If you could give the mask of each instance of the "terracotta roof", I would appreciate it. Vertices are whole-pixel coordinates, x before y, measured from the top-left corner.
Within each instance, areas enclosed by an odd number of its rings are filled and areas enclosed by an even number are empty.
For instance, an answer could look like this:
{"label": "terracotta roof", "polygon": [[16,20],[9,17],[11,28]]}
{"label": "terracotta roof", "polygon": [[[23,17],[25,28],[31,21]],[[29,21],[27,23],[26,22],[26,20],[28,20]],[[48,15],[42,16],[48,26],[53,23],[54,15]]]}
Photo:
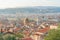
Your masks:
{"label": "terracotta roof", "polygon": [[33,34],[36,35],[40,36],[40,35],[36,33],[37,34]]}
{"label": "terracotta roof", "polygon": [[25,33],[26,35],[31,33],[28,31],[24,31],[24,35]]}
{"label": "terracotta roof", "polygon": [[49,31],[50,29],[50,27],[46,27],[46,28],[40,30],[37,32],[44,33],[45,33]]}
{"label": "terracotta roof", "polygon": [[20,28],[17,28],[13,31],[17,31],[21,29]]}
{"label": "terracotta roof", "polygon": [[29,37],[30,38],[24,38],[21,40],[33,40],[33,39]]}

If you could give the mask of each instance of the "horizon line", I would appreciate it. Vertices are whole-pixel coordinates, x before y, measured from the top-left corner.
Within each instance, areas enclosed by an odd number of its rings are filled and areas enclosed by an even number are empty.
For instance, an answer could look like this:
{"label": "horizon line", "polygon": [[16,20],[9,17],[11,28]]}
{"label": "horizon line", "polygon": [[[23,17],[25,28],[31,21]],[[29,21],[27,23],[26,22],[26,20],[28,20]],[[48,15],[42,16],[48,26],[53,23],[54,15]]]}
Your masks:
{"label": "horizon line", "polygon": [[1,9],[6,9],[17,8],[23,8],[34,7],[60,7],[60,6],[25,6],[23,7],[12,7],[4,8],[0,8]]}

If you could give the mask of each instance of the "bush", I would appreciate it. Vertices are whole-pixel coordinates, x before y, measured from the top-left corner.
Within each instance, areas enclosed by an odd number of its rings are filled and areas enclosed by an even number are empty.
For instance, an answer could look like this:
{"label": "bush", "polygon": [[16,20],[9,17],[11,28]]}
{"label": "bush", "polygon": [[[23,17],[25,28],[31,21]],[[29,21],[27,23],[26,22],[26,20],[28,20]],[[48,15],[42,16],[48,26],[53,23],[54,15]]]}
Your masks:
{"label": "bush", "polygon": [[4,40],[16,40],[16,36],[15,35],[11,35],[10,33],[10,35],[8,34],[4,36]]}
{"label": "bush", "polygon": [[24,37],[23,34],[19,33],[15,35],[19,38],[23,38]]}
{"label": "bush", "polygon": [[60,30],[50,30],[48,34],[45,38],[45,40],[60,40]]}

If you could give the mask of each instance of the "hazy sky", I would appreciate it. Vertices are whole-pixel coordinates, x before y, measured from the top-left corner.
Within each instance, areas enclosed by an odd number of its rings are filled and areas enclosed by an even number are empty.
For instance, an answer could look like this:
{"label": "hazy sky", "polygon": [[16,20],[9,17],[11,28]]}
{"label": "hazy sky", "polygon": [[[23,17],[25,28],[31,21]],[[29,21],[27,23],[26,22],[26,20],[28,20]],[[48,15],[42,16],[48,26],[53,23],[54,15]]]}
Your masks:
{"label": "hazy sky", "polygon": [[60,0],[0,0],[0,8],[8,8],[19,7],[23,7],[36,6],[59,6],[60,8]]}

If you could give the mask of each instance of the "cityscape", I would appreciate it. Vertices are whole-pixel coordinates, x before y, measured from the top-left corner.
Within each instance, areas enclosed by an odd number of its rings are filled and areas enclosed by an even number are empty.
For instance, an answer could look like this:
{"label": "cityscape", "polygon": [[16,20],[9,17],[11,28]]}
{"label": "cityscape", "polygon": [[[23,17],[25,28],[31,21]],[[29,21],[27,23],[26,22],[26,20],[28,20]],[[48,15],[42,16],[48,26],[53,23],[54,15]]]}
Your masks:
{"label": "cityscape", "polygon": [[0,40],[60,40],[60,0],[0,0]]}
{"label": "cityscape", "polygon": [[[29,14],[29,16],[23,15],[25,14],[17,13],[15,14],[0,14],[0,31],[1,35],[5,35],[3,37],[5,36],[10,37],[7,35],[13,35],[13,37],[15,36],[15,39],[13,38],[11,39],[10,40],[44,40],[45,36],[49,34],[48,33],[49,31],[54,29],[57,30],[58,28],[58,26],[60,22],[60,14],[55,15],[54,13],[52,14]],[[6,40],[8,40],[7,38]],[[2,38],[1,37],[1,39],[2,39]]]}

